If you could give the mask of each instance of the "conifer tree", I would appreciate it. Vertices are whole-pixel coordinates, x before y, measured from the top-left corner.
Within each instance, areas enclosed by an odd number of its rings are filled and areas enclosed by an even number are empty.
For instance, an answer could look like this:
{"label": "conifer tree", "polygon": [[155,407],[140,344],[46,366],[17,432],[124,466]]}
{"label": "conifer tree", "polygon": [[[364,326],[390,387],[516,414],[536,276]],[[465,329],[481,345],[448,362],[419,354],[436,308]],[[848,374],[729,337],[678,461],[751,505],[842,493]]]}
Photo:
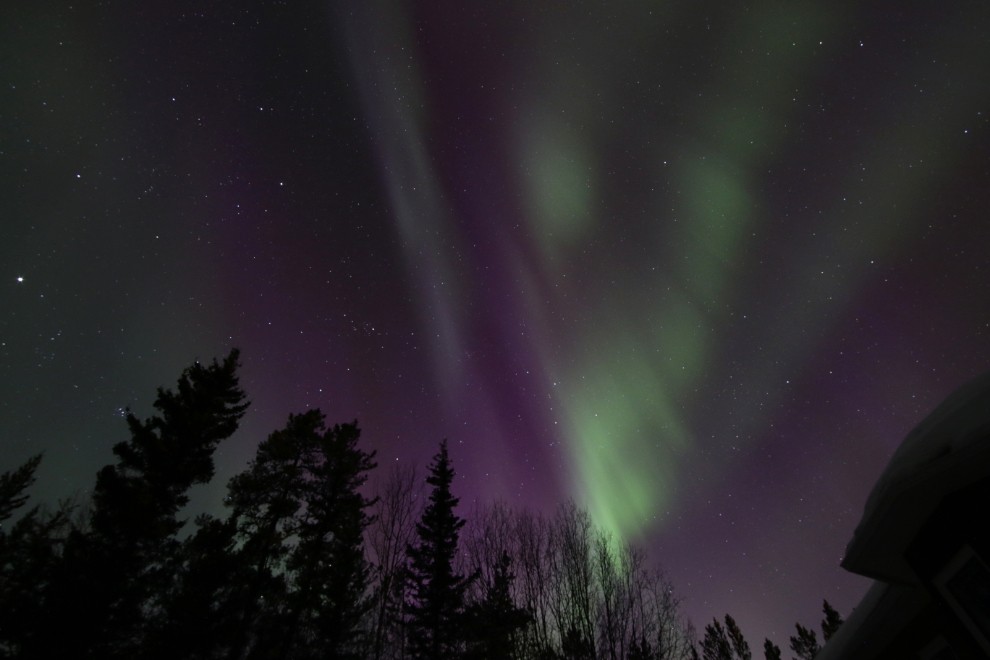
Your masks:
{"label": "conifer tree", "polygon": [[825,616],[821,623],[824,641],[827,642],[837,631],[844,621],[836,610],[829,604],[827,600],[823,600],[823,612]]}
{"label": "conifer tree", "polygon": [[7,535],[3,530],[3,524],[12,516],[14,511],[22,507],[30,499],[24,492],[36,481],[35,473],[42,460],[42,453],[30,458],[18,468],[0,475],[0,539],[4,539]]}
{"label": "conifer tree", "polygon": [[642,635],[638,641],[634,639],[631,644],[626,660],[654,660],[655,656],[654,650],[648,641],[645,635]]}
{"label": "conifer tree", "polygon": [[733,660],[733,648],[725,630],[717,619],[713,619],[713,622],[705,626],[705,634],[702,644],[702,656],[703,660]]}
{"label": "conifer tree", "polygon": [[571,626],[563,636],[561,643],[562,655],[562,660],[595,660],[595,650],[593,641],[583,634],[579,628],[575,626]]}
{"label": "conifer tree", "polygon": [[781,648],[766,638],[764,646],[765,660],[781,660]]}
{"label": "conifer tree", "polygon": [[725,619],[727,635],[732,644],[737,660],[751,660],[752,656],[750,648],[737,624],[729,614],[725,614]]}
{"label": "conifer tree", "polygon": [[31,458],[18,468],[0,476],[0,623],[0,657],[19,657],[25,643],[30,643],[43,611],[42,606],[45,589],[49,584],[72,509],[68,504],[63,504],[52,513],[37,505],[25,513],[12,525],[7,523],[17,509],[26,504],[28,497],[24,492],[35,482],[35,473],[42,459],[41,453]]}
{"label": "conifer tree", "polygon": [[371,568],[364,551],[364,533],[371,520],[364,510],[376,502],[363,496],[357,491],[366,481],[368,472],[375,467],[374,456],[356,447],[361,433],[355,420],[353,424],[336,425],[320,437],[318,444],[319,460],[308,465],[305,514],[301,518],[297,531],[298,541],[287,564],[296,586],[289,598],[291,623],[287,639],[302,643],[309,652],[330,660],[359,658],[358,643],[365,634],[361,624],[374,603],[368,592]]}
{"label": "conifer tree", "polygon": [[237,632],[227,655],[228,660],[240,660],[249,648],[268,648],[282,645],[286,638],[288,586],[284,569],[291,547],[288,541],[297,535],[301,524],[300,513],[306,499],[308,469],[318,461],[317,452],[324,417],[318,409],[297,415],[290,414],[285,428],[272,433],[258,447],[255,457],[244,472],[231,479],[225,504],[231,508],[239,545],[238,562],[244,569],[238,580],[238,587],[232,594],[232,607],[238,614]]}
{"label": "conifer tree", "polygon": [[142,656],[143,660],[170,660],[174,658],[203,658],[222,657],[222,652],[233,644],[239,621],[234,595],[246,573],[241,556],[235,549],[237,528],[234,519],[221,520],[204,513],[196,519],[197,531],[184,541],[174,564],[174,572],[169,590],[163,599],[159,615],[146,634]]}
{"label": "conifer tree", "polygon": [[726,613],[724,629],[718,620],[713,620],[712,624],[708,624],[705,629],[705,634],[702,644],[702,655],[705,660],[751,660],[752,654],[749,646],[736,622],[730,615]]}
{"label": "conifer tree", "polygon": [[407,609],[409,629],[409,650],[414,660],[453,660],[461,655],[463,644],[464,601],[466,591],[477,575],[467,577],[454,572],[460,530],[466,523],[453,512],[459,500],[452,495],[451,490],[454,474],[448,454],[447,443],[444,439],[429,468],[430,474],[426,482],[433,487],[429,498],[430,502],[416,527],[418,539],[416,545],[407,545],[409,597]]}
{"label": "conifer tree", "polygon": [[233,511],[226,522],[205,515],[198,519],[199,530],[182,545],[173,596],[165,605],[164,625],[153,635],[147,658],[190,657],[271,658],[309,657],[336,658],[354,657],[363,618],[370,606],[368,592],[370,568],[364,556],[363,533],[370,520],[363,510],[374,502],[357,493],[373,466],[373,456],[356,447],[361,433],[354,422],[325,430],[325,416],[318,409],[290,416],[284,429],[272,433],[260,445],[247,470],[231,479],[226,505]]}
{"label": "conifer tree", "polygon": [[798,623],[796,623],[797,636],[790,637],[790,647],[800,660],[813,660],[815,656],[821,649],[818,643],[816,632],[814,630],[805,628]]}
{"label": "conifer tree", "polygon": [[74,529],[65,542],[63,554],[45,597],[45,615],[41,617],[39,634],[25,649],[25,657],[107,657],[134,656],[145,626],[147,612],[157,609],[156,598],[165,591],[170,575],[169,567],[179,546],[176,535],[184,523],[175,516],[189,502],[187,492],[192,485],[206,483],[214,474],[213,453],[219,443],[234,433],[248,406],[236,375],[239,353],[235,348],[221,363],[193,364],[182,373],[175,391],[159,388],[154,407],[158,413],[142,422],[130,411],[125,418],[132,438],[112,447],[119,462],[104,468],[98,473],[88,525]]}
{"label": "conifer tree", "polygon": [[516,606],[512,598],[511,586],[515,577],[511,571],[512,560],[505,550],[493,568],[491,584],[487,586],[484,600],[469,609],[468,632],[468,658],[476,658],[480,660],[509,660],[515,656],[518,632],[532,622],[533,618],[530,612]]}

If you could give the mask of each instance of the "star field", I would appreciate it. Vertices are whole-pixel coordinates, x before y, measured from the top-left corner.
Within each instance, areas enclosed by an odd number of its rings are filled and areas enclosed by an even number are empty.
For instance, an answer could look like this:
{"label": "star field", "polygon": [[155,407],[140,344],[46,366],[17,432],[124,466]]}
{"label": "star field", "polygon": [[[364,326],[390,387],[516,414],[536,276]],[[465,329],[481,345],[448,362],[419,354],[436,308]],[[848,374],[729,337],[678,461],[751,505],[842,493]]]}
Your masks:
{"label": "star field", "polygon": [[84,491],[124,434],[123,408],[147,415],[156,386],[171,384],[186,364],[242,348],[244,386],[253,404],[238,434],[218,451],[218,477],[195,494],[195,507],[217,507],[227,481],[289,413],[320,406],[331,421],[358,420],[380,463],[428,460],[447,436],[464,503],[498,499],[546,510],[572,497],[619,536],[644,545],[666,566],[696,626],[731,612],[753,644],[768,635],[783,647],[795,621],[816,625],[824,597],[846,615],[870,583],[837,567],[873,483],[905,434],[951,390],[990,367],[990,87],[986,3],[795,2],[776,0],[752,3],[348,1],[75,5],[55,0],[12,7],[0,35],[0,470],[45,450],[36,495],[47,500]]}

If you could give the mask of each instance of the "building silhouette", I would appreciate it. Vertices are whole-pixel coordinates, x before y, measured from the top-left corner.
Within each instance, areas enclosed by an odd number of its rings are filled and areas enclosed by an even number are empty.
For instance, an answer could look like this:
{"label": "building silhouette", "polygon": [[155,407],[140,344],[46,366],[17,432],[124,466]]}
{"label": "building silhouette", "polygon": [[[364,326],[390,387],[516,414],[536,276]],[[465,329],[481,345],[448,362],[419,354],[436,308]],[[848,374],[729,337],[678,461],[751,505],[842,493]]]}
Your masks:
{"label": "building silhouette", "polygon": [[876,582],[815,660],[880,660],[895,659],[948,660],[990,659],[990,439],[990,372],[964,385],[945,400],[910,433],[898,448],[869,496],[862,519],[848,545],[842,567]]}

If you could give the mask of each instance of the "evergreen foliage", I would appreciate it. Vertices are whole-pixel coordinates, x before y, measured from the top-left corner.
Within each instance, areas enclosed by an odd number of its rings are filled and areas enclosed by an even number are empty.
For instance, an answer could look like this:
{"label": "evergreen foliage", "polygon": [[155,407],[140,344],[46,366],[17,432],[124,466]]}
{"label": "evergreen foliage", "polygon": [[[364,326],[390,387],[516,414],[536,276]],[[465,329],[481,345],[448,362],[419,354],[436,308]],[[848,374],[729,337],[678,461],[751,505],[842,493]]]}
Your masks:
{"label": "evergreen foliage", "polygon": [[[38,454],[30,459],[17,469],[0,475],[0,534],[3,534],[2,524],[11,517],[14,511],[20,508],[28,501],[28,496],[23,492],[35,482],[35,473],[42,460],[42,454]],[[5,538],[6,535],[0,537]]]}
{"label": "evergreen foliage", "polygon": [[728,637],[731,642],[738,660],[751,660],[752,656],[751,650],[742,633],[735,621],[729,614],[725,615],[726,630]]}
{"label": "evergreen foliage", "polygon": [[790,637],[790,647],[800,660],[813,660],[815,656],[821,649],[818,643],[816,631],[806,628],[798,623],[795,625],[798,635]]}
{"label": "evergreen foliage", "polygon": [[641,635],[640,640],[633,640],[627,655],[627,660],[652,660],[656,657],[654,649],[647,639],[645,635]]}
{"label": "evergreen foliage", "polygon": [[375,467],[374,456],[357,448],[360,433],[356,423],[336,425],[319,437],[317,447],[321,460],[309,463],[304,515],[300,516],[297,532],[298,541],[286,563],[295,586],[289,600],[290,627],[286,639],[299,641],[311,655],[332,660],[358,659],[364,646],[364,620],[374,603],[369,594],[371,568],[364,551],[364,533],[371,520],[364,510],[375,503],[358,492],[367,479],[367,473]]}
{"label": "evergreen foliage", "polygon": [[518,633],[533,621],[533,615],[528,611],[515,605],[510,589],[515,577],[511,571],[512,559],[505,550],[493,568],[491,584],[487,586],[484,600],[469,608],[466,628],[468,645],[467,658],[490,660],[509,660],[517,656],[518,642]]}
{"label": "evergreen foliage", "polygon": [[24,492],[35,482],[35,473],[42,459],[40,454],[31,458],[18,468],[0,476],[0,657],[18,657],[25,645],[29,645],[35,637],[38,619],[43,615],[44,594],[49,584],[68,525],[71,507],[64,503],[53,514],[34,506],[12,525],[6,524],[15,511],[26,504],[28,497]]}
{"label": "evergreen foliage", "polygon": [[429,498],[430,502],[416,527],[418,543],[407,547],[409,596],[407,611],[409,622],[409,651],[414,660],[451,660],[460,656],[463,650],[465,593],[478,574],[467,576],[456,573],[455,564],[460,530],[466,523],[453,512],[460,499],[453,496],[451,490],[454,474],[445,439],[429,468],[430,474],[426,482],[433,487]]}
{"label": "evergreen foliage", "polygon": [[568,629],[562,640],[562,657],[567,660],[595,660],[595,650],[593,640],[589,639],[578,627],[575,626]]}
{"label": "evergreen foliage", "polygon": [[277,649],[276,657],[302,657],[347,658],[358,657],[365,617],[373,603],[368,594],[370,566],[364,555],[363,535],[371,520],[364,510],[375,502],[358,493],[374,465],[373,456],[356,447],[361,434],[355,422],[326,429],[324,415],[318,409],[290,416],[285,428],[270,435],[260,446],[247,470],[230,481],[227,503],[231,508],[235,537],[240,540],[237,565],[241,567],[241,588],[230,596],[238,624],[228,658],[261,657],[260,649]]}
{"label": "evergreen foliage", "polygon": [[837,611],[829,604],[827,600],[823,600],[823,612],[825,616],[821,623],[824,641],[826,642],[836,633],[843,622],[843,620]]}
{"label": "evergreen foliage", "polygon": [[288,540],[297,538],[301,522],[300,517],[306,498],[308,470],[317,462],[316,449],[324,422],[320,411],[313,410],[299,415],[290,415],[284,429],[272,433],[258,447],[255,457],[244,472],[231,479],[225,504],[230,508],[236,530],[238,563],[242,571],[231,599],[238,623],[233,645],[227,656],[230,660],[239,660],[252,648],[269,648],[282,637],[283,627],[287,625],[288,588],[285,562],[292,548]]}
{"label": "evergreen foliage", "polygon": [[238,625],[234,595],[246,571],[236,550],[236,527],[233,519],[221,520],[205,514],[196,519],[197,530],[184,541],[174,564],[174,574],[158,615],[154,620],[147,635],[143,655],[147,660],[168,660],[172,658],[212,658],[221,649],[229,648],[233,644]]}
{"label": "evergreen foliage", "polygon": [[712,624],[708,624],[705,629],[705,635],[702,641],[702,660],[751,660],[752,654],[749,646],[736,622],[730,615],[726,613],[724,629],[718,620],[713,620]]}
{"label": "evergreen foliage", "polygon": [[781,660],[781,648],[768,639],[765,639],[764,650],[765,656],[765,660]]}
{"label": "evergreen foliage", "polygon": [[212,455],[218,443],[233,434],[247,408],[236,374],[238,352],[235,348],[223,362],[205,366],[197,362],[182,373],[176,391],[159,388],[154,407],[159,413],[142,422],[130,411],[125,418],[132,438],[113,447],[118,463],[104,468],[98,473],[88,525],[72,528],[42,599],[44,614],[36,625],[37,633],[24,647],[24,657],[110,657],[133,656],[145,628],[147,613],[158,610],[160,597],[167,591],[172,562],[180,546],[176,536],[184,523],[175,516],[188,501],[187,491],[192,485],[208,482],[214,471]]}
{"label": "evergreen foliage", "polygon": [[[357,422],[328,427],[319,409],[289,416],[286,425],[262,441],[247,468],[229,481],[224,516],[199,515],[191,532],[182,537],[189,488],[214,477],[213,452],[235,430],[247,407],[237,379],[237,350],[220,362],[193,365],[183,372],[174,391],[159,388],[152,418],[125,417],[130,438],[112,447],[118,462],[99,471],[87,506],[34,507],[14,518],[25,505],[42,456],[0,476],[0,658],[47,660],[52,657],[153,660],[310,660],[676,660],[699,659],[692,626],[680,614],[679,601],[663,571],[644,567],[644,553],[616,543],[574,502],[564,503],[551,517],[498,505],[480,513],[463,549],[459,544],[466,521],[455,515],[454,473],[445,440],[428,470],[429,502],[421,508],[413,470],[396,470],[378,500],[364,491],[375,453],[362,450]],[[736,621],[726,614],[724,629],[718,621],[705,628],[704,660],[752,660]],[[826,602],[824,628],[838,625]]]}
{"label": "evergreen foliage", "polygon": [[711,624],[706,625],[704,638],[702,642],[702,656],[703,660],[734,660],[733,655],[733,648],[725,630],[717,619],[713,619]]}

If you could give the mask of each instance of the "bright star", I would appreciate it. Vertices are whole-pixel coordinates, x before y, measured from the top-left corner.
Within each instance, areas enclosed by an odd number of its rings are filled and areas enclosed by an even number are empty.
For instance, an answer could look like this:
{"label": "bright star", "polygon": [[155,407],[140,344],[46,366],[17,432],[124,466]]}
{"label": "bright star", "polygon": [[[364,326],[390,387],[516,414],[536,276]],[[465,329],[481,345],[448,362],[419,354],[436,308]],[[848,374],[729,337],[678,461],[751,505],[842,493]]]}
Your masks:
{"label": "bright star", "polygon": [[15,279],[19,282],[23,282],[24,280],[24,278],[19,276]]}

